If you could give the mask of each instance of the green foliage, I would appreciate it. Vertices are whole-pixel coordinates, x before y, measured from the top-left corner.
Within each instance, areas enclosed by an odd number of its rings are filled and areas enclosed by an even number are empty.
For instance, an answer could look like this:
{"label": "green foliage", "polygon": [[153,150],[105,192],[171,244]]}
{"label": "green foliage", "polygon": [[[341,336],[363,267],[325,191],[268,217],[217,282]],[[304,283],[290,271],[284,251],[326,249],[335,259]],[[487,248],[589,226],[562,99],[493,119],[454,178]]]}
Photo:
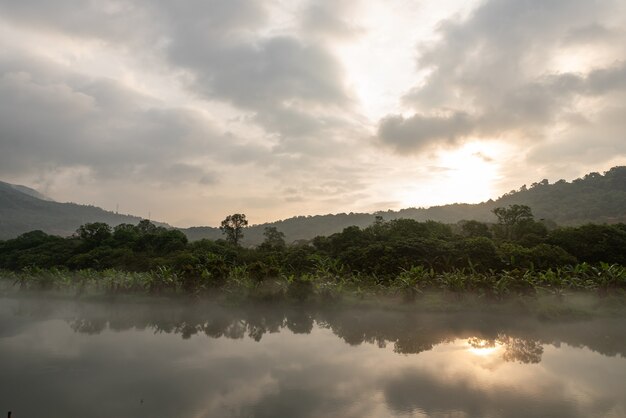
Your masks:
{"label": "green foliage", "polygon": [[491,269],[496,269],[502,266],[502,262],[495,244],[491,239],[479,236],[478,237],[460,240],[456,245],[456,252],[459,257],[458,265],[461,267],[467,267],[473,270],[485,271]]}
{"label": "green foliage", "polygon": [[243,230],[248,224],[245,214],[237,214],[229,215],[221,222],[220,231],[226,236],[227,241],[238,247],[240,241],[243,237]]}
{"label": "green foliage", "polygon": [[626,224],[608,225],[601,225],[589,224],[578,227],[562,228],[551,231],[548,237],[548,241],[552,244],[560,247],[580,260],[592,263],[598,263],[602,262],[615,263],[626,265],[626,228]]}
{"label": "green foliage", "polygon": [[425,288],[432,284],[434,275],[434,270],[427,270],[422,266],[416,266],[407,270],[403,270],[394,280],[391,285],[391,287],[402,294],[406,300],[412,300],[422,293],[424,288]]}
{"label": "green foliage", "polygon": [[112,237],[112,229],[108,224],[100,222],[96,222],[94,223],[88,223],[81,226],[77,229],[76,233],[79,238],[86,244],[92,246],[96,246],[101,244]]}
{"label": "green foliage", "polygon": [[477,238],[481,237],[486,238],[492,238],[492,234],[490,230],[489,231],[489,226],[485,223],[473,220],[467,221],[460,221],[462,233],[462,235],[467,238]]}
{"label": "green foliage", "polygon": [[[556,228],[548,233],[544,225],[534,221],[529,208],[513,207],[498,212],[503,222],[495,226],[495,240],[485,235],[485,224],[467,222],[454,230],[451,226],[432,221],[420,222],[411,219],[377,220],[366,228],[350,227],[327,237],[317,237],[309,243],[286,245],[280,232],[268,227],[265,242],[257,248],[246,248],[225,240],[188,242],[184,234],[143,221],[136,225],[122,224],[112,229],[105,224],[91,223],[80,227],[75,236],[64,238],[48,235],[41,231],[33,231],[7,241],[0,241],[0,269],[10,270],[16,286],[25,289],[76,289],[79,293],[91,288],[111,293],[126,292],[166,293],[170,292],[199,293],[222,289],[232,294],[254,295],[267,300],[283,297],[300,301],[316,296],[331,301],[349,293],[359,297],[367,293],[390,292],[410,301],[432,288],[456,295],[473,291],[485,297],[501,298],[511,294],[529,294],[546,291],[560,294],[565,290],[592,290],[605,293],[626,289],[626,225],[586,225],[575,228]],[[507,233],[497,232],[499,226],[509,228]]]}
{"label": "green foliage", "polygon": [[535,221],[531,208],[525,205],[519,205],[515,204],[508,207],[509,208],[499,207],[492,210],[498,219],[498,223],[492,227],[496,240],[517,242],[521,245],[528,247],[539,245],[547,234],[547,228],[541,223]]}
{"label": "green foliage", "polygon": [[265,229],[263,234],[265,238],[263,242],[258,248],[265,251],[280,251],[284,250],[286,246],[285,237],[284,233],[280,232],[277,228],[272,226],[265,227]]}

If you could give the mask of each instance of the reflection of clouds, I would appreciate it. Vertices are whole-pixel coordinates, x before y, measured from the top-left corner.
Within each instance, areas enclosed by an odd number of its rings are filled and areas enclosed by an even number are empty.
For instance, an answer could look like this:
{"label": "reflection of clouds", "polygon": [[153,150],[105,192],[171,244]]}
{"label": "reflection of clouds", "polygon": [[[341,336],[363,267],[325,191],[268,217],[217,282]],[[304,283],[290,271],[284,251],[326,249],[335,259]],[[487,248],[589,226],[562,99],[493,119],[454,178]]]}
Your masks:
{"label": "reflection of clouds", "polygon": [[[622,357],[609,358],[585,349],[544,345],[542,336],[567,327],[542,324],[531,332],[528,323],[513,333],[495,319],[491,327],[476,327],[471,317],[427,315],[418,318],[399,313],[375,311],[333,311],[283,310],[279,308],[218,308],[212,305],[122,304],[71,303],[30,301],[41,313],[29,316],[28,303],[22,305],[20,319],[29,321],[18,334],[3,339],[0,345],[0,368],[4,374],[0,386],[0,406],[11,403],[21,416],[41,416],[43,411],[71,416],[170,417],[351,417],[414,416],[422,412],[428,416],[509,417],[545,416],[574,417],[623,414],[626,399],[623,393],[626,364]],[[430,348],[417,354],[396,355],[398,341],[414,341],[420,348],[430,340]],[[534,355],[539,347],[541,362],[522,362],[518,353],[512,363],[502,356],[509,350]],[[495,355],[476,356],[468,348],[486,349],[497,347]],[[0,309],[0,324],[14,316],[12,309]],[[587,325],[579,323],[578,332]],[[62,317],[65,321],[48,319]]]}
{"label": "reflection of clouds", "polygon": [[[594,353],[565,346],[559,349],[549,346],[541,363],[532,365],[505,362],[500,352],[494,356],[478,357],[468,350],[466,339],[436,346],[432,351],[420,354],[421,361],[386,378],[385,389],[386,402],[393,411],[422,411],[428,416],[455,416],[454,411],[464,411],[467,417],[521,417],[540,416],[569,417],[610,416],[609,411],[622,417],[626,407],[626,398],[623,393],[626,368],[623,359],[605,357]],[[592,374],[605,376],[605,381],[588,378]],[[592,367],[596,373],[588,373]]]}
{"label": "reflection of clouds", "polygon": [[521,417],[544,416],[568,417],[587,416],[576,410],[576,406],[567,400],[560,397],[540,396],[540,393],[531,396],[527,393],[517,391],[513,388],[505,386],[488,388],[476,386],[469,375],[464,379],[449,381],[438,379],[437,374],[423,373],[414,370],[404,372],[389,379],[385,390],[386,400],[391,409],[395,411],[407,411],[418,410],[423,411],[429,416],[447,416],[457,411],[463,411],[466,417]]}

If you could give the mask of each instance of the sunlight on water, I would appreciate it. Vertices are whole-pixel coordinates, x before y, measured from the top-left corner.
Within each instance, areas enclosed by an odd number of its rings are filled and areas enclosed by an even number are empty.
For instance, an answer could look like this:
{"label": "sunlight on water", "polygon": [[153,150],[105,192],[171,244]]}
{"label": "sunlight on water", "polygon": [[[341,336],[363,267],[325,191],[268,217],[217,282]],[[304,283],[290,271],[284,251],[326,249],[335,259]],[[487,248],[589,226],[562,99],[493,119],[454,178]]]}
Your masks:
{"label": "sunlight on water", "polygon": [[488,356],[493,355],[499,351],[501,347],[497,346],[493,346],[495,347],[478,347],[480,348],[473,347],[469,347],[468,350],[471,353],[478,356]]}

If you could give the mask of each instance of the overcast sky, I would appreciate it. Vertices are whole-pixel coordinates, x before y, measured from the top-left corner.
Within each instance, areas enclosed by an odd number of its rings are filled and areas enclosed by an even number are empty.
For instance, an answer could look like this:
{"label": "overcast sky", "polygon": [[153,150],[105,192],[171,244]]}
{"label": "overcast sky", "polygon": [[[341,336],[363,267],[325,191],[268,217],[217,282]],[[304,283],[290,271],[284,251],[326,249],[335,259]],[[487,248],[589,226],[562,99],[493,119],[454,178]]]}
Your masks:
{"label": "overcast sky", "polygon": [[177,226],[215,225],[229,213],[242,212],[255,224],[297,215],[394,209],[457,202],[479,202],[546,177],[552,182],[626,163],[626,0],[311,0],[0,0],[0,180],[31,186],[57,200],[93,204],[109,209],[165,221]]}

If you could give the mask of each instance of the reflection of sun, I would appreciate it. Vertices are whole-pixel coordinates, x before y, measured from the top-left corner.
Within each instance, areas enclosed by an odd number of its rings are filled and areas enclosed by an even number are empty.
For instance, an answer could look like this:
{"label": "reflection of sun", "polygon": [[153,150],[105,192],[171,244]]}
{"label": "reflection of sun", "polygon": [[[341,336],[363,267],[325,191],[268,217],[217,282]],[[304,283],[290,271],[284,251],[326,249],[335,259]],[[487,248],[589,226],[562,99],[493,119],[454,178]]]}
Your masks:
{"label": "reflection of sun", "polygon": [[489,356],[493,354],[498,351],[503,345],[499,344],[494,340],[489,340],[473,337],[468,339],[467,344],[467,351],[475,355],[483,357]]}
{"label": "reflection of sun", "polygon": [[494,346],[496,347],[476,348],[472,347],[468,348],[468,351],[473,354],[478,356],[485,357],[493,354],[499,350],[501,348],[498,346]]}

